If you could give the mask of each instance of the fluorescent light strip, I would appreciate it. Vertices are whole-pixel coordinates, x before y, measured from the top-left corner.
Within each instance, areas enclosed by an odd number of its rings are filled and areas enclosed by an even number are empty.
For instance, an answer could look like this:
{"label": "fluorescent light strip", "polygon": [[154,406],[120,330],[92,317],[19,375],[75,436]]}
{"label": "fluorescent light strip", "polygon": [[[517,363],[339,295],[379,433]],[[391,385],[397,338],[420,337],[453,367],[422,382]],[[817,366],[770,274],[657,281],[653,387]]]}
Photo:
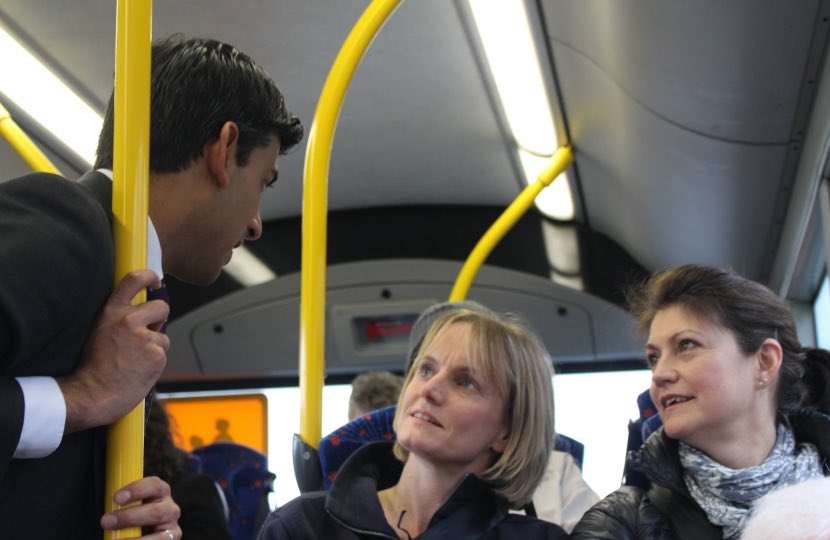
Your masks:
{"label": "fluorescent light strip", "polygon": [[538,61],[538,55],[532,39],[523,0],[469,0],[471,9],[511,130],[519,145],[536,154],[551,155],[558,146],[553,122],[553,118]]}
{"label": "fluorescent light strip", "polygon": [[[558,144],[550,105],[538,62],[538,54],[534,45],[523,0],[469,0],[470,5],[509,125],[518,146],[519,159],[528,184],[533,183],[548,164]],[[574,219],[574,206],[567,177],[564,172],[536,198],[535,203],[542,213],[552,218],[565,221]]]}
{"label": "fluorescent light strip", "polygon": [[98,137],[103,121],[102,117],[75,94],[30,53],[19,44],[4,30],[0,27],[0,72],[4,73],[0,81],[0,91],[80,157],[90,164],[94,161]]}

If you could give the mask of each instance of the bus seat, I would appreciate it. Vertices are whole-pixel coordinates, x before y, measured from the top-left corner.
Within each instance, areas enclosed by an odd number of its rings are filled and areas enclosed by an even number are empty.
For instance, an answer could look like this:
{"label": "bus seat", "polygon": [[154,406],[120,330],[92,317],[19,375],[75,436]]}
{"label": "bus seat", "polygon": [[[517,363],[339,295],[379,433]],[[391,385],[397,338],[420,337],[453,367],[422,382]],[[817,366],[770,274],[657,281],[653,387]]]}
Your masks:
{"label": "bus seat", "polygon": [[395,434],[392,428],[393,424],[396,406],[392,405],[366,414],[356,418],[336,430],[322,439],[319,446],[319,454],[322,470],[324,490],[328,490],[340,467],[353,452],[365,443],[386,440],[395,440]]}
{"label": "bus seat", "polygon": [[577,466],[582,470],[584,455],[584,444],[572,438],[556,432],[555,439],[555,449],[564,452],[571,454]]}
{"label": "bus seat", "polygon": [[[629,452],[638,450],[649,436],[662,425],[660,417],[650,395],[650,390],[646,390],[637,397],[639,416],[636,420],[630,421],[628,427],[628,440],[626,450],[626,457]],[[650,483],[643,474],[631,468],[625,460],[623,484],[634,486],[647,490]]]}
{"label": "bus seat", "polygon": [[[329,434],[321,440],[319,447],[320,462],[322,469],[324,489],[329,490],[340,467],[353,452],[365,443],[385,440],[390,441],[395,439],[393,424],[396,406],[392,405],[369,413],[353,420]],[[556,434],[556,449],[562,451],[570,453],[581,470],[584,453],[584,444],[564,435]]]}
{"label": "bus seat", "polygon": [[263,505],[268,509],[267,495],[272,489],[275,475],[268,470],[267,456],[249,447],[234,443],[215,443],[192,450],[192,454],[199,459],[201,472],[210,476],[219,484],[225,495],[228,505],[228,529],[235,540],[253,540],[267,512],[263,512]]}
{"label": "bus seat", "polygon": [[295,477],[299,489],[301,493],[317,491],[324,489],[323,484],[323,478],[318,449],[313,447],[304,441],[300,434],[295,433],[293,437],[292,448],[292,459]]}

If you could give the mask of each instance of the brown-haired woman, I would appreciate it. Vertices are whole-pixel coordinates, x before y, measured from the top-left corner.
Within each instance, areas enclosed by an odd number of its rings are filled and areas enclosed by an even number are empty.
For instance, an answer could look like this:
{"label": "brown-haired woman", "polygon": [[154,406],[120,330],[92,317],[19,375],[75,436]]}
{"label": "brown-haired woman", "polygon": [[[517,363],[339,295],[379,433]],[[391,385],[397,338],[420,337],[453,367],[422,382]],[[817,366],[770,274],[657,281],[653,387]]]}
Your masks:
{"label": "brown-haired woman", "polygon": [[794,319],[787,305],[766,287],[728,271],[701,265],[681,265],[658,274],[630,295],[632,310],[649,336],[645,354],[653,373],[651,392],[664,426],[649,437],[640,450],[629,455],[629,462],[651,480],[649,491],[627,486],[613,493],[588,511],[573,532],[572,538],[611,539],[738,538],[750,516],[753,502],[779,488],[827,475],[830,452],[830,422],[827,389],[830,372],[830,352],[818,349],[803,349],[798,341]]}

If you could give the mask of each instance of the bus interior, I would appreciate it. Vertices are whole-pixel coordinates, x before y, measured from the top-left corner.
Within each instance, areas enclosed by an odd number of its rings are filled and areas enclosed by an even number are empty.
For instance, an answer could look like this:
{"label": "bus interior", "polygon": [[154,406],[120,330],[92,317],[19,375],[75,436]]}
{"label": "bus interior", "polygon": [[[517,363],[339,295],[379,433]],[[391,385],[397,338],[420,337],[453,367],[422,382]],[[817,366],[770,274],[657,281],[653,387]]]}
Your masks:
{"label": "bus interior", "polygon": [[[728,267],[766,284],[794,307],[804,345],[830,346],[826,268],[830,202],[826,185],[830,169],[830,0],[645,1],[621,0],[414,0],[400,3],[365,53],[345,96],[332,146],[328,183],[323,434],[345,423],[350,380],[367,370],[403,371],[409,325],[426,306],[447,299],[461,267],[480,237],[564,145],[572,148],[573,161],[496,246],[473,281],[468,296],[496,310],[519,313],[539,333],[553,358],[557,430],[585,443],[584,477],[601,497],[617,487],[622,471],[628,420],[637,414],[635,397],[650,384],[640,340],[623,302],[626,284],[671,265],[692,262]],[[216,284],[201,288],[170,280],[172,346],[158,392],[168,400],[256,394],[268,397],[260,422],[267,433],[262,446],[276,475],[274,506],[298,494],[291,463],[291,434],[297,432],[301,246],[305,137],[298,149],[279,159],[279,182],[262,197],[263,238],[240,248]],[[3,0],[0,10],[0,102],[67,178],[77,178],[91,166],[104,106],[113,87],[115,1],[84,0],[63,4],[41,0]],[[291,109],[310,131],[323,85],[340,48],[370,2],[322,0],[220,2],[215,0],[157,0],[153,6],[153,36],[183,35],[217,38],[244,50],[277,81]],[[70,117],[68,108],[38,112],[37,106],[57,102],[58,82],[40,83],[37,92],[23,87],[25,76],[10,52],[17,44],[38,60],[85,107],[67,128],[53,127],[53,121]],[[28,173],[30,168],[9,146],[0,143],[2,180]]]}

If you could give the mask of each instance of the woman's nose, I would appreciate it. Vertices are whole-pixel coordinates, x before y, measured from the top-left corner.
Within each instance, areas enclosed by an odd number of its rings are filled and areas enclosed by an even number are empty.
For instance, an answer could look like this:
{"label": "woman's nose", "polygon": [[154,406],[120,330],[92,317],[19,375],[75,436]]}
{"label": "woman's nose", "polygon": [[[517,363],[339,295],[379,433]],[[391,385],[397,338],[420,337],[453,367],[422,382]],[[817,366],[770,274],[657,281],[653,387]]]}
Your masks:
{"label": "woman's nose", "polygon": [[652,380],[653,384],[660,386],[664,384],[676,381],[678,375],[668,358],[660,357],[652,367]]}
{"label": "woman's nose", "polygon": [[445,394],[444,382],[440,376],[441,375],[435,375],[424,382],[421,388],[421,395],[430,402],[439,403],[443,401]]}

